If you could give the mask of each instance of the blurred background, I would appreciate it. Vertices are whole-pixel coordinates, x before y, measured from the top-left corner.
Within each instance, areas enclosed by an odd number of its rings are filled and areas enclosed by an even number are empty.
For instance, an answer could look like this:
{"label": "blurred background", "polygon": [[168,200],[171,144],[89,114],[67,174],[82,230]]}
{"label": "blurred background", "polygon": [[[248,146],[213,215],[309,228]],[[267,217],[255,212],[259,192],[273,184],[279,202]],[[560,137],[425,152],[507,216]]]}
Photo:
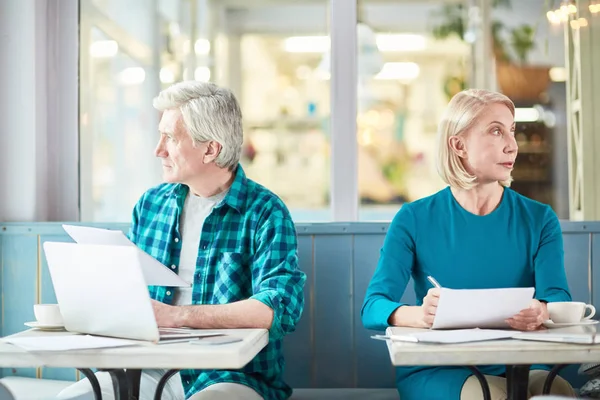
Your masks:
{"label": "blurred background", "polygon": [[[152,161],[158,115],[151,107],[151,98],[161,89],[184,78],[210,81],[233,88],[241,104],[245,120],[245,140],[242,164],[249,176],[276,192],[291,209],[296,220],[330,220],[330,42],[327,1],[201,0],[128,0],[81,0],[81,92],[80,120],[82,171],[82,220],[99,221],[126,220],[135,201],[146,188],[160,181],[160,164]],[[439,1],[365,0],[358,2],[357,39],[357,124],[358,186],[360,219],[390,219],[403,203],[431,194],[443,187],[434,167],[434,138],[440,115],[452,95],[469,86],[474,29],[462,21],[469,9],[465,4]],[[520,87],[511,85],[511,72],[498,71],[499,84],[521,107],[517,136],[521,152],[515,172],[515,190],[552,205],[559,211],[568,199],[566,164],[553,169],[553,153],[566,145],[566,126],[556,126],[556,120],[566,120],[563,27],[548,20],[545,0],[495,1],[490,10],[493,21],[495,51],[513,62],[504,67],[516,69],[516,65],[537,68],[534,93],[518,93]]]}
{"label": "blurred background", "polygon": [[[127,222],[136,199],[149,187],[161,182],[160,164],[154,157],[159,116],[150,103],[160,90],[177,81],[191,79],[209,81],[231,88],[240,101],[246,126],[242,164],[248,175],[281,196],[297,221],[390,220],[403,203],[426,196],[444,187],[435,169],[434,143],[438,121],[451,96],[470,86],[505,92],[517,104],[517,140],[521,149],[514,173],[514,189],[532,198],[550,204],[561,219],[600,219],[596,185],[594,153],[594,99],[593,61],[599,57],[591,38],[599,36],[597,1],[505,0],[360,0],[356,3],[339,0],[98,0],[60,1],[4,0],[0,16],[4,37],[20,39],[0,41],[0,51],[16,54],[14,60],[5,60],[1,78],[10,91],[0,99],[14,130],[48,116],[49,121],[29,144],[39,147],[36,152],[9,162],[27,171],[32,163],[38,166],[23,177],[37,197],[50,199],[30,205],[36,212],[21,212],[23,194],[9,198],[0,216],[7,220],[23,219]],[[15,92],[28,99],[31,92],[39,108],[33,118],[13,102]],[[20,151],[6,136],[0,154],[9,160]],[[6,173],[1,187],[12,188],[17,179]],[[21,67],[33,63],[33,70]]]}

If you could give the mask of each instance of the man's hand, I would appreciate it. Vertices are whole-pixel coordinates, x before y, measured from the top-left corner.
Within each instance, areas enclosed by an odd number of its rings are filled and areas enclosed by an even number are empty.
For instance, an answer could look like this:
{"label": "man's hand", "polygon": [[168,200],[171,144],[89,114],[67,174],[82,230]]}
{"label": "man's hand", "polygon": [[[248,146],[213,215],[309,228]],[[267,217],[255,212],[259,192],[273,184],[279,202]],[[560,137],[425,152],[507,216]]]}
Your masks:
{"label": "man's hand", "polygon": [[546,304],[534,299],[528,308],[523,310],[518,314],[506,320],[510,327],[517,330],[526,331],[532,331],[540,328],[545,320],[549,319],[549,317]]}
{"label": "man's hand", "polygon": [[183,323],[182,310],[180,307],[168,305],[155,300],[151,300],[156,320],[159,327],[173,328],[178,328],[183,327]]}
{"label": "man's hand", "polygon": [[254,299],[248,299],[226,304],[206,305],[173,306],[152,300],[152,304],[156,320],[159,327],[170,328],[180,328],[182,327],[200,329],[225,329],[256,328],[271,329],[274,316],[274,312],[270,307],[259,301]]}

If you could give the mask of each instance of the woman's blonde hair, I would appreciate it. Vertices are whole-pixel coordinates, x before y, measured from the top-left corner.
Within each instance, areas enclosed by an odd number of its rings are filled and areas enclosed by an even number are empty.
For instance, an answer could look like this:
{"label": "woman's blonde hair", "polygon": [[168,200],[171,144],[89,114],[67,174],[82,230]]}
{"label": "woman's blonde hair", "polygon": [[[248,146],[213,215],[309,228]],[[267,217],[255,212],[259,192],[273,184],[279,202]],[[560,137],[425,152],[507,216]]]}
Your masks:
{"label": "woman's blonde hair", "polygon": [[[491,104],[503,104],[509,109],[514,118],[515,112],[514,103],[506,96],[500,93],[481,89],[469,89],[460,92],[453,96],[446,109],[439,124],[437,136],[437,166],[438,172],[444,182],[453,187],[465,189],[470,189],[477,185],[476,178],[466,170],[459,156],[450,149],[449,142],[450,137],[462,134],[472,128],[480,114]],[[512,181],[512,177],[507,180],[499,182],[504,186],[509,187]]]}

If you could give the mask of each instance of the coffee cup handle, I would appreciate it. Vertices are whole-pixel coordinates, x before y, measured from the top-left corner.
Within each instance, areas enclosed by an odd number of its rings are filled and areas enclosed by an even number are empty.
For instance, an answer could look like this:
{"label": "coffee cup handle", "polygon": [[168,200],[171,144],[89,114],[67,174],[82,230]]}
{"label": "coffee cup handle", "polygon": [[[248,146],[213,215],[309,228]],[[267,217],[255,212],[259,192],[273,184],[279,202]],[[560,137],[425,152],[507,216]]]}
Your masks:
{"label": "coffee cup handle", "polygon": [[[589,308],[590,312],[590,314],[584,317],[583,320],[588,320],[592,318],[595,314],[596,310],[594,306],[590,304],[586,304],[586,312]],[[585,316],[585,313],[584,314]]]}

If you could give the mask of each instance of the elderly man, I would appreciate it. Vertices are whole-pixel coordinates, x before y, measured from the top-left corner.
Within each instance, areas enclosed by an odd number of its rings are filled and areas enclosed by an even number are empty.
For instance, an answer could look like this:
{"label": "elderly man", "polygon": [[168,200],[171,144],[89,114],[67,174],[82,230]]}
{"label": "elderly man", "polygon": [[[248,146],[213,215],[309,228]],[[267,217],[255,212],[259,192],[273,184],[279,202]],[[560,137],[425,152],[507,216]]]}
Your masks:
{"label": "elderly man", "polygon": [[[150,287],[157,324],[162,327],[221,328],[268,328],[270,339],[268,344],[243,370],[184,371],[170,379],[162,399],[284,399],[290,396],[291,388],[283,382],[284,361],[282,349],[283,336],[293,331],[303,311],[305,274],[298,269],[296,232],[289,213],[283,202],[272,192],[246,177],[239,163],[243,138],[242,117],[238,102],[230,91],[210,83],[191,81],[178,83],[161,92],[154,102],[154,107],[162,112],[159,128],[160,137],[155,153],[162,163],[164,183],[145,192],[135,206],[129,237],[134,243],[193,284],[191,288]],[[156,386],[164,371],[148,370],[142,374],[140,399],[152,398]],[[91,386],[85,379],[64,390],[58,398],[73,398],[85,389],[91,396]],[[101,372],[97,374],[103,388],[104,398],[112,398],[110,377]]]}

